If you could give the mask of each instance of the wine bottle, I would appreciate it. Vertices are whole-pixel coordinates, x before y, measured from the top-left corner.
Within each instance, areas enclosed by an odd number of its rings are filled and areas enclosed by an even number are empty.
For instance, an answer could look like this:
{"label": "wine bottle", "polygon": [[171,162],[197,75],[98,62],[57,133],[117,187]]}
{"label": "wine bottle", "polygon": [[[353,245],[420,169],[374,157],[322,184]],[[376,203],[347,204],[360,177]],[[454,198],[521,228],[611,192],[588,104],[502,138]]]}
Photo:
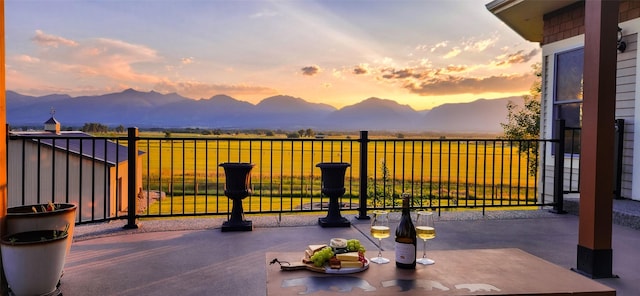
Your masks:
{"label": "wine bottle", "polygon": [[410,269],[415,269],[416,265],[416,260],[417,240],[416,231],[410,216],[410,196],[407,194],[403,194],[403,202],[402,215],[399,223],[396,229],[395,238],[395,259],[397,268]]}

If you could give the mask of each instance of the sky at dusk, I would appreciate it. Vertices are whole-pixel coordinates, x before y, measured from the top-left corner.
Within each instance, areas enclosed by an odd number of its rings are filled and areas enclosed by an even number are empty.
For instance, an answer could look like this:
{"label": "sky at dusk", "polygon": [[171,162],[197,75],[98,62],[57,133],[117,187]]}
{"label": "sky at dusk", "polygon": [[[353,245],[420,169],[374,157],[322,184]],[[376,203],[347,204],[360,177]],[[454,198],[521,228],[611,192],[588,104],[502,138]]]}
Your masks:
{"label": "sky at dusk", "polygon": [[253,103],[274,95],[288,95],[341,108],[372,97],[394,100],[418,110],[430,109],[444,103],[468,102],[480,98],[499,98],[528,93],[534,79],[531,65],[541,61],[539,45],[525,40],[511,30],[484,7],[490,0],[214,0],[5,0],[6,88],[26,95],[67,94],[74,96],[104,94],[131,88],[141,91],[174,92],[189,98],[200,99],[222,94]]}

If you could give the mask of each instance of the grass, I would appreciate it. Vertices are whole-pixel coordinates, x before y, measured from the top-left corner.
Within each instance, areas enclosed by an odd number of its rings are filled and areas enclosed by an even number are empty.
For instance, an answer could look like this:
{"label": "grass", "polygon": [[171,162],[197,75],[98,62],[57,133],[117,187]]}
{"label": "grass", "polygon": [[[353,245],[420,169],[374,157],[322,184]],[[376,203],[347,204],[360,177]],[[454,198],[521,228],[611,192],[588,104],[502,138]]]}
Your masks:
{"label": "grass", "polygon": [[[149,208],[143,213],[147,215],[198,214],[225,214],[230,212],[232,208],[232,202],[228,197],[221,195],[184,195],[169,197],[149,204]],[[284,197],[251,195],[242,201],[244,211],[248,213],[271,212],[325,211],[328,209],[329,198],[324,196],[304,197]],[[503,209],[524,209],[535,206],[535,200],[498,198],[486,199],[478,199],[458,198],[449,196],[442,198],[431,195],[426,197],[416,197],[413,206],[419,208],[459,208],[463,207],[470,208],[489,208],[499,206]],[[397,208],[401,203],[401,199],[397,197],[388,197],[383,200],[370,199],[367,207],[390,208]],[[340,198],[340,202],[345,205],[345,209],[357,210],[359,203],[358,196],[347,196]],[[300,208],[306,206],[304,210]]]}
{"label": "grass", "polygon": [[[139,149],[146,152],[143,158],[143,166],[150,176],[162,178],[179,175],[186,177],[201,178],[224,178],[223,170],[217,166],[225,162],[251,162],[256,164],[254,171],[272,176],[301,177],[311,178],[319,176],[319,169],[314,166],[319,162],[340,161],[352,163],[347,176],[360,176],[360,145],[349,140],[339,141],[289,141],[285,139],[257,140],[233,139],[210,139],[204,140],[199,138],[188,140],[145,139],[139,142]],[[519,154],[518,148],[505,145],[493,145],[482,142],[465,141],[457,142],[425,141],[401,142],[383,141],[375,142],[368,150],[368,176],[375,176],[377,167],[384,163],[390,170],[389,175],[396,179],[419,178],[434,182],[441,181],[456,182],[487,181],[498,184],[532,181],[527,172],[527,160]]]}
{"label": "grass", "polygon": [[[139,150],[146,151],[142,158],[143,174],[143,187],[147,190],[161,190],[170,196],[167,200],[151,204],[147,211],[148,215],[219,213],[228,213],[231,208],[224,192],[225,177],[223,169],[217,165],[226,162],[251,162],[255,164],[251,174],[251,182],[254,194],[243,202],[245,212],[272,211],[290,211],[301,205],[321,200],[321,172],[315,165],[320,162],[347,162],[351,164],[345,177],[348,196],[354,196],[354,202],[358,203],[360,167],[360,144],[355,140],[346,139],[314,140],[292,140],[280,138],[220,138],[212,137],[166,138],[142,137],[138,144]],[[500,205],[504,206],[535,202],[535,179],[527,173],[527,158],[508,142],[483,140],[390,140],[372,139],[368,145],[367,159],[368,193],[372,206],[396,206],[395,196],[408,190],[421,200],[438,200],[441,207],[450,207],[449,200],[464,206]]]}

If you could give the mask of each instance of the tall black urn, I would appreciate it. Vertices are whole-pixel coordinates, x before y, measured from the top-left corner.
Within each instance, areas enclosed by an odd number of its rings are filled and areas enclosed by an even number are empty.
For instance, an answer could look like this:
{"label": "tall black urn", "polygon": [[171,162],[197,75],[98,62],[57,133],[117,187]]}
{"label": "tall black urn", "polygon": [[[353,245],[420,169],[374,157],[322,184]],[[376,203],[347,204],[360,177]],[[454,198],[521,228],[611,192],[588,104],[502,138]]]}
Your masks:
{"label": "tall black urn", "polygon": [[328,213],[326,217],[318,219],[319,225],[323,227],[350,227],[350,222],[340,214],[340,207],[338,199],[346,192],[344,185],[345,171],[351,164],[343,162],[325,162],[323,163],[319,163],[315,165],[321,169],[322,183],[321,192],[330,198]]}
{"label": "tall black urn", "polygon": [[221,230],[222,232],[235,231],[252,231],[252,222],[244,219],[244,215],[242,203],[242,199],[243,199],[251,194],[250,183],[250,173],[255,164],[249,163],[232,163],[229,162],[218,165],[225,170],[225,189],[224,194],[233,201],[231,215],[229,220],[223,223]]}

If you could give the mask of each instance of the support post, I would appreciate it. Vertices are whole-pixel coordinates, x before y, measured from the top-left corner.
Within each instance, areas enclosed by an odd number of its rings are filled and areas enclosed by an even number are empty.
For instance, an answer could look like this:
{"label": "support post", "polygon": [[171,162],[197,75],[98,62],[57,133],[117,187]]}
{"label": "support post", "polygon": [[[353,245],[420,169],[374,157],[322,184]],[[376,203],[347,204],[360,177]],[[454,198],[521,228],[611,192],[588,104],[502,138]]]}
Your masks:
{"label": "support post", "polygon": [[553,193],[554,204],[553,209],[550,211],[557,214],[564,214],[568,213],[564,209],[564,161],[565,139],[565,120],[559,119],[555,123],[556,129],[554,138],[558,141],[555,146],[554,176],[554,195]]}
{"label": "support post", "polygon": [[581,171],[577,257],[577,266],[576,271],[592,278],[606,278],[615,277],[612,273],[612,222],[613,198],[612,194],[613,182],[611,175],[613,171],[613,163],[611,158],[614,152],[614,131],[616,86],[618,13],[619,1],[599,0],[585,1],[585,35],[583,85],[583,114],[581,142]]}
{"label": "support post", "polygon": [[369,220],[370,218],[367,214],[367,202],[368,198],[367,194],[368,184],[368,177],[367,173],[368,165],[368,131],[360,131],[360,137],[359,141],[360,145],[360,160],[359,177],[360,183],[359,196],[360,194],[359,203],[359,213],[356,219],[361,220]]}
{"label": "support post", "polygon": [[128,128],[128,135],[127,139],[128,143],[128,198],[127,223],[124,227],[126,229],[136,229],[140,226],[137,220],[137,190],[139,186],[137,183],[137,167],[138,145],[138,130],[136,127]]}
{"label": "support post", "polygon": [[[5,221],[8,203],[7,198],[7,145],[8,137],[7,139],[6,106],[6,95],[5,64],[5,29],[4,6],[4,0],[0,0],[0,128],[0,158],[0,236],[5,235]],[[4,272],[0,267],[0,294],[4,295],[8,292],[8,288]],[[0,266],[2,264],[0,255]]]}

